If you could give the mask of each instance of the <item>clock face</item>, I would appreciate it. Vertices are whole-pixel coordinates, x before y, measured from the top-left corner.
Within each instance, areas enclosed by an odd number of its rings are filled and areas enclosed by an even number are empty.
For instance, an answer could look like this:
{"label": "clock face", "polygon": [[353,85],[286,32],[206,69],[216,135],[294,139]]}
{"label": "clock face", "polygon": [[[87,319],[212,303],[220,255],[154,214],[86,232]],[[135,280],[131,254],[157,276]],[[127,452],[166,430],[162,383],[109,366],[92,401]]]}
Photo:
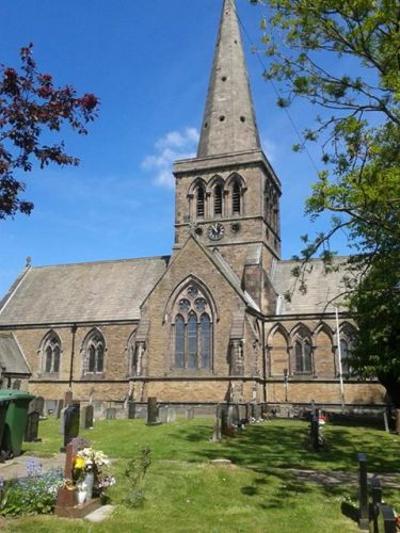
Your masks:
{"label": "clock face", "polygon": [[219,240],[224,236],[224,232],[225,230],[223,224],[219,223],[216,223],[209,226],[208,231],[208,235],[211,240]]}

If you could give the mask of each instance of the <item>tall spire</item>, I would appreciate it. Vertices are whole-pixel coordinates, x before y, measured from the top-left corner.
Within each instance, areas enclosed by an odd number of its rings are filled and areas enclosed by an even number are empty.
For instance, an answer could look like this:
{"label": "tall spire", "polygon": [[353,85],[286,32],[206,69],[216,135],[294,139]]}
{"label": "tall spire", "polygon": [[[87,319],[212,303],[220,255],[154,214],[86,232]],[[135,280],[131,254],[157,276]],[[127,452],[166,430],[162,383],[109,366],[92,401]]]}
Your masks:
{"label": "tall spire", "polygon": [[260,149],[260,144],[253,106],[238,20],[235,0],[224,0],[218,37],[210,80],[208,93],[198,150],[198,157],[204,157],[254,149]]}

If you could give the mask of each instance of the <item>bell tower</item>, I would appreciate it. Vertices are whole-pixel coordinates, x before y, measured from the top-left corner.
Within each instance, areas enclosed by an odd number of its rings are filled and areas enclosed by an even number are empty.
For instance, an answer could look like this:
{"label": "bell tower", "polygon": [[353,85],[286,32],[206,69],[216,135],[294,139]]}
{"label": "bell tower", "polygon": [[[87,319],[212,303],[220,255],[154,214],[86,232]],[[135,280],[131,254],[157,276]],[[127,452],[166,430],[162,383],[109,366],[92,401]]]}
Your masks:
{"label": "bell tower", "polygon": [[217,248],[238,275],[243,278],[246,265],[257,260],[268,272],[273,258],[280,259],[280,247],[279,198],[281,194],[280,182],[262,150],[254,111],[235,0],[223,0],[222,13],[199,142],[197,157],[175,162],[174,169],[176,189],[175,250],[180,250],[190,232],[194,233],[206,247]]}

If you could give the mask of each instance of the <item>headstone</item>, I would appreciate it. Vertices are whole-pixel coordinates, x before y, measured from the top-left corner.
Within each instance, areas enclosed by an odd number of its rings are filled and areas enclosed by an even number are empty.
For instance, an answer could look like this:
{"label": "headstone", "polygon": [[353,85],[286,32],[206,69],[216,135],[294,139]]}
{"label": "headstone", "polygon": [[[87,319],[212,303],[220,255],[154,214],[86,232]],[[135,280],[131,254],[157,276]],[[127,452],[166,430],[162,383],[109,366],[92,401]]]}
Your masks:
{"label": "headstone", "polygon": [[382,503],[382,488],[380,480],[377,476],[374,476],[371,481],[372,508],[373,520],[374,528],[374,532],[379,533],[378,523],[378,519],[380,510],[380,506]]}
{"label": "headstone", "polygon": [[43,416],[44,414],[45,399],[41,396],[37,396],[33,401],[35,402],[34,406],[35,410],[39,415],[39,416]]}
{"label": "headstone", "polygon": [[134,401],[128,401],[128,419],[135,419],[136,413],[136,405]]}
{"label": "headstone", "polygon": [[236,429],[234,422],[234,413],[233,406],[225,405],[221,407],[221,432],[223,436],[234,436]]}
{"label": "headstone", "polygon": [[154,425],[159,423],[159,418],[158,420],[159,412],[159,408],[157,402],[157,398],[153,397],[149,397],[148,399],[147,418],[147,424],[150,425]]}
{"label": "headstone", "polygon": [[168,423],[172,423],[176,422],[176,412],[175,408],[169,407],[168,408],[167,421]]}
{"label": "headstone", "polygon": [[20,390],[21,384],[21,380],[19,379],[15,379],[12,385],[12,389],[16,390]]}
{"label": "headstone", "polygon": [[80,411],[80,403],[74,403],[65,408],[63,415],[64,427],[64,446],[62,450],[63,452],[74,437],[78,437],[79,433]]}
{"label": "headstone", "polygon": [[186,408],[185,418],[188,420],[192,420],[194,417],[194,408],[192,407],[188,407],[190,408]]}
{"label": "headstone", "polygon": [[249,421],[252,416],[251,404],[247,403],[245,406],[245,418]]}
{"label": "headstone", "polygon": [[259,404],[255,404],[253,407],[254,417],[257,421],[261,419],[261,406]]}
{"label": "headstone", "polygon": [[386,410],[383,412],[384,424],[385,430],[388,434],[390,431],[389,426],[388,415],[387,411]]}
{"label": "headstone", "polygon": [[106,410],[106,420],[112,420],[116,419],[116,412],[117,414],[116,408],[112,407],[108,407]]}
{"label": "headstone", "polygon": [[93,427],[94,410],[93,405],[89,404],[90,405],[84,406],[81,410],[81,428],[84,429],[89,429]]}
{"label": "headstone", "polygon": [[45,415],[51,415],[55,413],[57,405],[57,402],[54,400],[45,400],[45,406],[44,411]]}
{"label": "headstone", "polygon": [[386,533],[396,533],[397,529],[396,524],[396,517],[394,511],[390,506],[384,505],[380,505],[380,510],[378,522],[379,532]]}
{"label": "headstone", "polygon": [[212,438],[211,439],[212,442],[218,442],[221,440],[222,436],[221,421],[222,421],[221,412],[221,407],[219,404],[216,409],[215,417],[215,421]]}
{"label": "headstone", "polygon": [[369,512],[368,491],[367,468],[367,455],[364,453],[358,453],[357,458],[359,465],[359,529],[369,530]]}
{"label": "headstone", "polygon": [[38,440],[38,431],[39,425],[40,413],[43,408],[43,397],[38,397],[31,400],[28,409],[28,414],[26,427],[25,432],[25,442],[34,442]]}
{"label": "headstone", "polygon": [[69,390],[65,392],[64,397],[64,406],[66,407],[73,403],[73,394],[71,390]]}
{"label": "headstone", "polygon": [[313,450],[318,451],[320,447],[320,437],[319,430],[320,432],[319,417],[319,411],[320,410],[316,409],[312,411],[313,413],[311,417],[310,428],[310,435],[311,445],[313,449]]}
{"label": "headstone", "polygon": [[61,413],[64,407],[64,399],[63,401],[62,399],[57,401],[56,410],[56,418],[59,419],[61,415]]}
{"label": "headstone", "polygon": [[167,423],[168,419],[168,407],[164,406],[163,406],[159,408],[159,416],[158,416],[160,424],[161,423]]}

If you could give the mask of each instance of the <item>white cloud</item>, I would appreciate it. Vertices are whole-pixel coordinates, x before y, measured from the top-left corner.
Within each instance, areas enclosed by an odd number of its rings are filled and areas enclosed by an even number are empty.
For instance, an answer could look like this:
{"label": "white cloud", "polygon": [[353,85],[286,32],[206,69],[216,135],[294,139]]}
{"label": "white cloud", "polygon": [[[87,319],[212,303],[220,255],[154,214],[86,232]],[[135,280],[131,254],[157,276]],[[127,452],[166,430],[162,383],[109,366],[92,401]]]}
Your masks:
{"label": "white cloud", "polygon": [[161,186],[174,187],[174,182],[172,172],[172,165],[174,161],[181,159],[191,158],[195,156],[196,149],[199,139],[199,131],[194,128],[188,127],[181,131],[171,131],[155,142],[155,153],[149,155],[144,158],[141,164],[142,168],[148,171],[155,171],[154,183]]}

